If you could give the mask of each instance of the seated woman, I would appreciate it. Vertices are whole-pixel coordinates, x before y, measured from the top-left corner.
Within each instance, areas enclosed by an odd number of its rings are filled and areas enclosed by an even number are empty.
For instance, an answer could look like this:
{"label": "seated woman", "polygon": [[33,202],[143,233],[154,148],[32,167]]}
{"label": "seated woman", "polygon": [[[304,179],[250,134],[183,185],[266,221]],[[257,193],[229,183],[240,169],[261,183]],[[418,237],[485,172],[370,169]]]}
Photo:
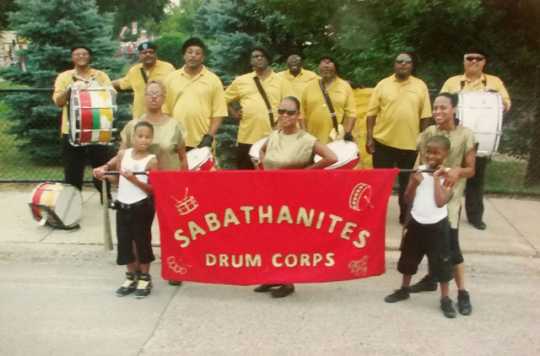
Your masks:
{"label": "seated woman", "polygon": [[[325,145],[321,143],[313,136],[298,127],[298,123],[300,111],[300,103],[296,97],[290,96],[284,98],[281,102],[278,109],[279,129],[271,133],[266,143],[262,146],[260,154],[260,159],[263,165],[264,169],[321,169],[336,163],[337,159],[336,155]],[[254,289],[255,292],[271,292],[272,297],[276,298],[285,297],[294,292],[294,284],[264,284]],[[316,154],[323,158],[316,163],[313,163],[313,159]]]}

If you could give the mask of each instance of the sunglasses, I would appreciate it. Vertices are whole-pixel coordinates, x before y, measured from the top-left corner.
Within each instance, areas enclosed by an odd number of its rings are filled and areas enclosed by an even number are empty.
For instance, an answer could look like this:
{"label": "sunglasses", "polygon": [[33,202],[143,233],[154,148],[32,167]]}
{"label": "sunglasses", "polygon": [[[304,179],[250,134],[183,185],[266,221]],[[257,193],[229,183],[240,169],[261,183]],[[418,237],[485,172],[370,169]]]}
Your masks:
{"label": "sunglasses", "polygon": [[410,60],[396,60],[395,63],[400,64],[405,64],[412,63],[412,61]]}
{"label": "sunglasses", "polygon": [[466,59],[465,60],[472,62],[473,61],[481,61],[485,59],[484,57],[480,56],[468,56],[464,58]]}
{"label": "sunglasses", "polygon": [[296,110],[292,110],[278,109],[277,111],[279,115],[283,115],[286,114],[290,116],[294,115],[298,112]]}

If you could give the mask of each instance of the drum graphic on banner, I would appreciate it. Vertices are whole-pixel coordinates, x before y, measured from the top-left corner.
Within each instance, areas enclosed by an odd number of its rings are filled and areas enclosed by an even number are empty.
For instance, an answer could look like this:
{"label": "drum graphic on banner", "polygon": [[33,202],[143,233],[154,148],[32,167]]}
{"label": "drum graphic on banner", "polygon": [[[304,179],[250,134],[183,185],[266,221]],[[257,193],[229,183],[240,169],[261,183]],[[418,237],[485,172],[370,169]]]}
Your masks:
{"label": "drum graphic on banner", "polygon": [[494,92],[471,91],[473,92],[463,92],[459,93],[458,113],[458,117],[460,124],[472,130],[478,145],[477,155],[482,156],[490,156],[498,150],[499,143],[502,133],[503,103],[501,95]]}

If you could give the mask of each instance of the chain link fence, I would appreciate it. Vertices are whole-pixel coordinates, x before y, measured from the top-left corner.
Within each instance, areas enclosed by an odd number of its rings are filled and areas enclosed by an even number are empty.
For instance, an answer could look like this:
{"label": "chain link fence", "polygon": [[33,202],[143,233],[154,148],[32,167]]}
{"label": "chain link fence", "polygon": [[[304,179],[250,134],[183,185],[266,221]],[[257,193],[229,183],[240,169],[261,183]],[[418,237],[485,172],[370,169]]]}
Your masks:
{"label": "chain link fence", "polygon": [[[21,183],[25,182],[62,181],[64,177],[61,159],[52,163],[45,163],[34,160],[26,153],[21,150],[21,144],[25,141],[11,131],[12,124],[9,120],[8,110],[17,110],[5,100],[13,92],[38,94],[51,98],[52,89],[0,89],[0,183],[10,182]],[[524,157],[529,149],[530,139],[527,139],[534,121],[534,109],[536,105],[531,97],[513,97],[513,107],[512,112],[506,115],[504,123],[504,133],[499,151],[507,152]],[[234,157],[237,128],[236,121],[229,118],[225,120],[217,135],[216,142],[216,149],[218,164],[222,169],[232,169],[236,168]],[[118,94],[117,101],[119,115],[115,125],[118,130],[116,134],[117,139],[113,146],[118,146],[119,133],[130,117],[129,112],[133,93],[127,92]],[[60,120],[49,120],[40,123],[39,129],[47,129],[57,133],[57,141],[58,157],[61,157]],[[357,120],[358,127],[355,131],[361,151],[365,154],[364,146],[365,120]],[[88,166],[85,173],[85,181],[91,181],[91,171]],[[431,97],[435,98],[437,90],[430,90]],[[357,99],[360,94],[359,89],[355,89]],[[359,115],[366,111],[359,108]],[[367,162],[367,157],[363,157],[363,161]],[[366,105],[364,100],[362,105]]]}

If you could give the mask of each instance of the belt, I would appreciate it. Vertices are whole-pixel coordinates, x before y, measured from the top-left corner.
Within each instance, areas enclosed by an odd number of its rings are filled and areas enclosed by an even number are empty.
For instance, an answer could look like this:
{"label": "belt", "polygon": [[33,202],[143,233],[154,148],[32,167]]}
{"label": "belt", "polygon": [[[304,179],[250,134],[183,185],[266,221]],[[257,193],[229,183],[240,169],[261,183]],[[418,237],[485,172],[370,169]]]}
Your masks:
{"label": "belt", "polygon": [[114,207],[115,209],[128,210],[147,205],[151,203],[153,201],[149,198],[145,198],[145,199],[139,201],[131,204],[126,204],[121,202],[117,200],[114,203]]}

